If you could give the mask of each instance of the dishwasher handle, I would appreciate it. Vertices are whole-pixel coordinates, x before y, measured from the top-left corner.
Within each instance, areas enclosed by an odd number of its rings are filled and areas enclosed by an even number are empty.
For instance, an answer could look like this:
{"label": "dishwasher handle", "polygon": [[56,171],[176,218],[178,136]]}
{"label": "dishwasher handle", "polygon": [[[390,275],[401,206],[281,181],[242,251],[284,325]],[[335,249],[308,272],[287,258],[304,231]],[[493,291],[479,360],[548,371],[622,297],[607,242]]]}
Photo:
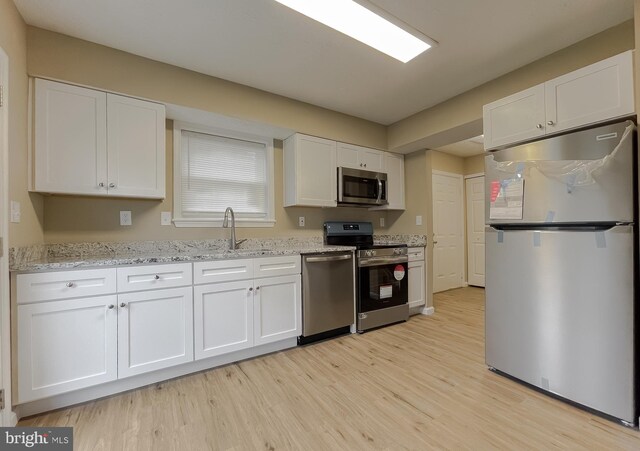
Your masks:
{"label": "dishwasher handle", "polygon": [[344,255],[332,256],[307,257],[305,257],[305,262],[313,263],[318,262],[333,262],[337,261],[348,260],[352,258],[352,254],[342,254]]}

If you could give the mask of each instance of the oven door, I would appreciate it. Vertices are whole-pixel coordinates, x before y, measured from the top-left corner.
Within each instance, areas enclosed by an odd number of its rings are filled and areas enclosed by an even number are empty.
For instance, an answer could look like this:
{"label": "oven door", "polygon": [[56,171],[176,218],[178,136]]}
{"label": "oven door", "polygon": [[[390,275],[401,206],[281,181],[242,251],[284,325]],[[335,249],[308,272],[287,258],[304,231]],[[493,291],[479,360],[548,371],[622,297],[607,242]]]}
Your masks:
{"label": "oven door", "polygon": [[387,198],[387,174],[348,168],[338,167],[338,204],[375,205],[383,205],[388,203]]}
{"label": "oven door", "polygon": [[400,305],[408,303],[408,265],[406,256],[387,258],[383,257],[361,258],[358,262],[358,313],[367,312]]}

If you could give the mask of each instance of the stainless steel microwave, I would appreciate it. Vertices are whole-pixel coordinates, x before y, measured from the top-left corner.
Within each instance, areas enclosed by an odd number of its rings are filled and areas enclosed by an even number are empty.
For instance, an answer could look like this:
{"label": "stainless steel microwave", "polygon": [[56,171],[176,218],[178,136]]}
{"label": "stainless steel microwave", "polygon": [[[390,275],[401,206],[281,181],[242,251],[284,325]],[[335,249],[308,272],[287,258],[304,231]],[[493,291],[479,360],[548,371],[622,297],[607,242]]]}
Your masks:
{"label": "stainless steel microwave", "polygon": [[350,205],[363,206],[384,205],[388,203],[387,196],[387,173],[382,173],[348,168],[342,167],[338,167],[338,205]]}

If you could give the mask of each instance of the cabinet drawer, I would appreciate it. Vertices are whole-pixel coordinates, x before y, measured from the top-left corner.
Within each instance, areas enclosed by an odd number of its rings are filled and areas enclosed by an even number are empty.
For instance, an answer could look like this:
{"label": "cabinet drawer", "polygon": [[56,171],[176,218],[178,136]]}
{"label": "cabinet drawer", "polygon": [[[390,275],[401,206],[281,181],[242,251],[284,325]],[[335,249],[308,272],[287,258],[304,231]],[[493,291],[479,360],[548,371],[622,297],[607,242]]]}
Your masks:
{"label": "cabinet drawer", "polygon": [[255,278],[300,274],[301,270],[301,259],[300,255],[291,255],[287,256],[267,257],[254,259],[254,272],[253,274]]}
{"label": "cabinet drawer", "polygon": [[116,269],[104,269],[64,271],[29,274],[20,274],[16,276],[17,290],[17,304],[25,304],[50,300],[63,299],[107,294],[116,292]]}
{"label": "cabinet drawer", "polygon": [[192,285],[192,267],[191,263],[181,263],[177,264],[153,265],[133,267],[123,267],[117,269],[117,282],[118,292],[126,292],[143,290],[167,288]]}
{"label": "cabinet drawer", "polygon": [[228,260],[221,260],[215,261],[194,263],[194,284],[213,283],[249,279],[253,278],[253,259],[230,259]]}
{"label": "cabinet drawer", "polygon": [[424,260],[425,256],[424,255],[424,247],[412,247],[408,248],[408,261],[412,262],[413,261],[420,261]]}

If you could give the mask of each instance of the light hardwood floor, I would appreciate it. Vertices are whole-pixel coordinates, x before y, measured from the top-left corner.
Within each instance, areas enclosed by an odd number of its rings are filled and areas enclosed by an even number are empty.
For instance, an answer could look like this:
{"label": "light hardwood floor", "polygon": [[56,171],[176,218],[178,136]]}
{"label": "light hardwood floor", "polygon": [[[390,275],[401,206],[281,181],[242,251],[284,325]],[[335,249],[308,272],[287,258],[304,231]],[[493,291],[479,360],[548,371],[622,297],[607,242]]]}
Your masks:
{"label": "light hardwood floor", "polygon": [[149,450],[266,449],[324,450],[393,449],[640,449],[640,432],[619,425],[553,399],[489,371],[484,364],[484,291],[477,288],[465,288],[436,294],[434,316],[413,316],[409,322],[358,335],[348,336],[231,365],[21,421],[21,426],[73,426],[76,450]]}

